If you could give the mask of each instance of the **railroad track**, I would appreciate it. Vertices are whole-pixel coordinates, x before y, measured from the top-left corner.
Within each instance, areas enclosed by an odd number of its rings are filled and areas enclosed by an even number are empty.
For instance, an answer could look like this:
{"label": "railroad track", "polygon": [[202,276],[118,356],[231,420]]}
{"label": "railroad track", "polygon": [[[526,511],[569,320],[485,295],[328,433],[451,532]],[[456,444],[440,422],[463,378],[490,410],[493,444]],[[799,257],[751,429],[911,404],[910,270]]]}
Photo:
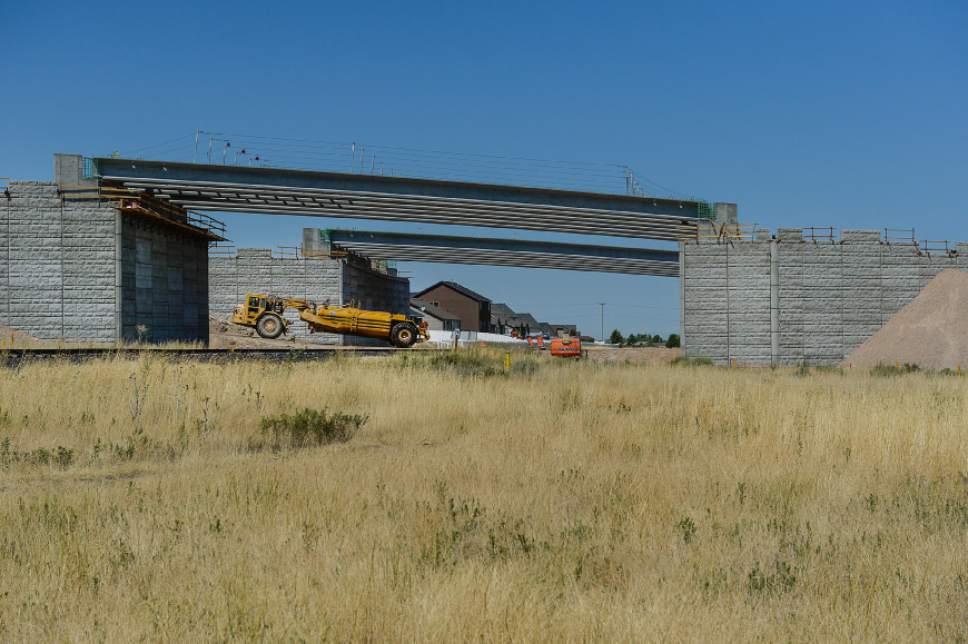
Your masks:
{"label": "railroad track", "polygon": [[161,356],[168,359],[212,363],[220,363],[249,360],[260,360],[276,362],[310,362],[327,360],[337,355],[370,356],[387,356],[401,352],[438,352],[442,349],[421,348],[417,349],[402,349],[391,347],[323,347],[310,349],[225,349],[125,348],[63,348],[13,349],[0,352],[0,367],[14,368],[29,363],[62,360],[75,363],[104,358],[135,359],[145,356]]}

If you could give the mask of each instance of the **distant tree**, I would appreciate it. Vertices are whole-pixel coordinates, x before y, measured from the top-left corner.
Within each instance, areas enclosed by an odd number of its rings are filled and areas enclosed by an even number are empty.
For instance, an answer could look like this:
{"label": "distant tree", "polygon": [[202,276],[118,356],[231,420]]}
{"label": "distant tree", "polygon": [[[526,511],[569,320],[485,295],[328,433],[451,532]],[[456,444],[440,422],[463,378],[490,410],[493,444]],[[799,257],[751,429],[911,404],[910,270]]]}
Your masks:
{"label": "distant tree", "polygon": [[609,338],[609,343],[621,345],[625,341],[622,335],[618,329],[614,329],[611,334]]}
{"label": "distant tree", "polygon": [[663,341],[660,336],[654,336],[648,333],[636,334],[632,333],[625,337],[624,346],[637,347],[650,347],[656,344],[662,344]]}
{"label": "distant tree", "polygon": [[668,338],[665,343],[666,348],[677,348],[681,346],[681,340],[679,334],[670,334]]}

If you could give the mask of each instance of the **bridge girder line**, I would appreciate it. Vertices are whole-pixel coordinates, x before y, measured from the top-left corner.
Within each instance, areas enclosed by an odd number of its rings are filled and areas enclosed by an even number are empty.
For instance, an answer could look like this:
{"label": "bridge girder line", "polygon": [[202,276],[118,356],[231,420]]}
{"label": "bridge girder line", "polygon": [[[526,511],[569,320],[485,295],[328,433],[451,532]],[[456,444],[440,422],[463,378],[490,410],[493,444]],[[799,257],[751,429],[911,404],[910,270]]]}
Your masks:
{"label": "bridge girder line", "polygon": [[[186,200],[172,200],[172,203],[194,210],[218,211],[230,207],[250,212],[273,209],[283,212],[320,213],[324,216],[333,217],[356,215],[366,215],[375,212],[368,207],[343,204],[339,206],[322,204],[316,206],[271,204],[262,205],[257,208],[249,205],[230,202],[218,202],[226,205],[213,206],[209,207],[208,202],[202,202]],[[378,205],[373,207],[380,213],[410,216],[415,222],[426,215],[436,217],[440,223],[469,226],[480,225],[491,227],[509,227],[505,219],[483,216],[490,213],[471,213],[473,218],[462,222],[456,222],[447,215],[456,214],[465,216],[468,214],[459,211],[455,212],[449,209],[409,207],[397,207]],[[532,222],[542,224],[541,230],[548,230],[552,232],[559,226],[571,224],[584,231],[590,228],[581,221],[576,221],[572,218],[549,218],[536,215],[528,217]],[[695,232],[691,229],[675,226],[662,226],[649,227],[648,232],[653,234],[668,233],[670,239],[694,238]],[[600,222],[593,230],[608,230],[625,231],[633,236],[642,236],[642,227],[610,222]]]}
{"label": "bridge girder line", "polygon": [[222,195],[230,194],[239,199],[262,199],[266,194],[275,198],[346,199],[368,203],[418,204],[422,206],[437,204],[444,208],[515,213],[521,212],[546,214],[560,216],[565,214],[596,219],[626,220],[631,223],[644,223],[690,227],[695,227],[700,219],[686,215],[681,216],[606,209],[596,209],[509,202],[492,202],[460,198],[394,194],[326,189],[290,188],[205,182],[181,182],[175,183],[151,179],[131,179],[103,177],[108,180],[121,182],[126,186],[139,189],[156,189],[174,201],[178,195],[192,196],[185,193],[197,192],[200,197],[205,193]]}
{"label": "bridge girder line", "polygon": [[[253,212],[271,212],[329,216],[366,216],[363,218],[383,218],[370,214],[370,208],[378,208],[384,212],[409,216],[414,221],[426,219],[426,213],[464,217],[471,213],[476,219],[472,222],[455,221],[448,217],[428,222],[461,225],[477,225],[506,228],[523,227],[540,230],[555,230],[562,227],[564,222],[575,222],[579,223],[577,232],[587,234],[613,234],[624,236],[675,240],[694,237],[697,232],[693,222],[671,222],[664,220],[654,223],[646,218],[635,215],[628,217],[605,216],[596,218],[594,226],[589,226],[587,218],[557,211],[552,219],[527,209],[495,213],[487,208],[476,208],[454,207],[447,205],[425,205],[415,201],[394,200],[391,204],[350,197],[344,202],[337,202],[342,196],[326,197],[324,201],[317,197],[310,203],[301,202],[297,205],[267,201],[257,204],[232,200],[173,198],[175,193],[160,191],[170,202],[194,210]],[[528,217],[533,223],[541,222],[541,227],[522,226],[517,222],[510,222],[498,216],[505,213]],[[614,233],[598,232],[611,229]],[[672,233],[661,237],[661,233]],[[491,215],[487,219],[481,215]]]}
{"label": "bridge girder line", "polygon": [[359,249],[364,249],[368,252],[360,253],[371,257],[378,255],[382,258],[403,258],[409,254],[420,253],[430,255],[437,254],[449,256],[462,255],[472,257],[489,257],[516,258],[539,261],[549,260],[574,261],[578,262],[645,266],[654,268],[667,267],[675,267],[678,271],[678,259],[669,261],[628,258],[611,258],[571,255],[551,252],[543,253],[529,253],[517,251],[498,252],[480,249],[443,249],[424,246],[393,245],[358,243],[338,243],[338,247],[355,252]]}
{"label": "bridge girder line", "polygon": [[695,232],[690,231],[689,235],[668,231],[645,234],[639,229],[632,229],[598,226],[573,225],[561,221],[531,220],[509,225],[502,220],[495,223],[490,220],[477,219],[461,223],[445,216],[422,215],[404,220],[390,208],[384,213],[367,210],[357,211],[346,208],[326,210],[276,206],[259,208],[257,211],[250,207],[234,206],[204,207],[195,202],[181,202],[178,204],[193,210],[205,210],[223,212],[281,214],[311,216],[321,216],[333,218],[364,219],[386,221],[473,226],[493,228],[512,228],[548,232],[561,232],[586,235],[615,236],[642,239],[650,239],[666,241],[677,241],[695,236]]}
{"label": "bridge girder line", "polygon": [[148,179],[179,182],[183,185],[189,182],[214,184],[271,187],[289,189],[331,189],[378,193],[385,195],[410,195],[454,199],[475,199],[493,203],[526,203],[538,206],[556,206],[679,216],[699,217],[703,203],[692,199],[653,197],[573,190],[412,177],[402,177],[328,171],[236,166],[114,158],[98,158],[93,160],[99,177],[120,180]]}
{"label": "bridge girder line", "polygon": [[381,254],[378,250],[368,249],[351,249],[369,258],[377,259],[416,262],[439,263],[470,265],[491,265],[505,267],[539,268],[562,270],[577,270],[589,272],[605,272],[609,273],[669,277],[677,277],[679,272],[677,267],[653,266],[629,266],[605,263],[543,260],[539,261],[512,257],[496,256],[492,257],[410,253],[405,256],[393,253]]}

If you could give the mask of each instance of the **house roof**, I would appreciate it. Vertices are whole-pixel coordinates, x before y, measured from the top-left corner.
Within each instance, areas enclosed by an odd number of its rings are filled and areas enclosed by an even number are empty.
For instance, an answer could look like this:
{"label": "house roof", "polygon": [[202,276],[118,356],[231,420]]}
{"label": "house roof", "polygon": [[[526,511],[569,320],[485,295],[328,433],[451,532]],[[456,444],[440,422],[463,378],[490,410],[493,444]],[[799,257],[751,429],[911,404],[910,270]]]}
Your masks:
{"label": "house roof", "polygon": [[558,329],[571,333],[577,332],[577,325],[573,324],[541,322],[539,324],[542,331],[551,335]]}
{"label": "house roof", "polygon": [[505,319],[504,318],[504,323],[510,326],[516,327],[524,325],[536,330],[540,324],[530,313],[517,313]]}
{"label": "house roof", "polygon": [[511,327],[518,327],[525,326],[534,331],[542,329],[542,324],[531,314],[526,312],[522,313],[516,312],[504,303],[491,303],[491,319],[493,324],[502,324]]}
{"label": "house roof", "polygon": [[468,297],[481,303],[491,303],[490,299],[464,286],[452,281],[441,281],[417,293],[416,296],[419,298],[429,291],[430,291],[440,286],[446,286]]}
{"label": "house roof", "polygon": [[410,302],[411,306],[420,310],[430,316],[442,321],[451,320],[460,321],[459,317],[437,306],[428,301],[416,298],[412,298]]}
{"label": "house roof", "polygon": [[505,319],[517,315],[506,303],[492,303],[490,308],[492,319]]}

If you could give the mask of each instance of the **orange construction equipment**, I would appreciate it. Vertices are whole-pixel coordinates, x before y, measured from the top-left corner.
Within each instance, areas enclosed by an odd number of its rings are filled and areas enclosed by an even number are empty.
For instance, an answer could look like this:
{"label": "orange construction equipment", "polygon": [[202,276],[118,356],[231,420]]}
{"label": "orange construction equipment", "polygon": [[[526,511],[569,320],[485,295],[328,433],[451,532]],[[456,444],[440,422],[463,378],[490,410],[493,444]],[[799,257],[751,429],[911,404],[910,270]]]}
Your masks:
{"label": "orange construction equipment", "polygon": [[560,357],[565,357],[578,358],[582,357],[581,338],[570,337],[556,338],[551,338],[550,349],[550,355]]}

